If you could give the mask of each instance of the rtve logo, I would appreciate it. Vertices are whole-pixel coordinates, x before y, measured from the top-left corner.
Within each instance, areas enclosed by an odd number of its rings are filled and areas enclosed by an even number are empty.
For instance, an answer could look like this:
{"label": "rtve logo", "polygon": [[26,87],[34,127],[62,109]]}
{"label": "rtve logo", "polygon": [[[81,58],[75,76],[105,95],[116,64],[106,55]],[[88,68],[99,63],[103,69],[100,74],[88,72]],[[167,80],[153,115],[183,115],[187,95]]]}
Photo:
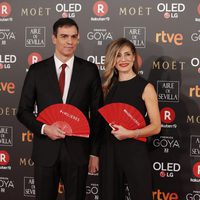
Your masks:
{"label": "rtve logo", "polygon": [[4,93],[14,94],[15,92],[15,84],[12,82],[0,82],[0,92],[6,92]]}
{"label": "rtve logo", "polygon": [[179,198],[177,193],[173,192],[172,193],[168,192],[161,192],[159,188],[158,190],[153,192],[153,200],[178,200]]}
{"label": "rtve logo", "polygon": [[196,86],[192,87],[189,88],[189,96],[192,97],[198,97],[199,99],[200,95],[200,88],[197,84]]}
{"label": "rtve logo", "polygon": [[0,17],[8,17],[11,13],[12,10],[10,4],[6,3],[8,2],[3,2],[1,3],[0,4]]}
{"label": "rtve logo", "polygon": [[22,142],[32,142],[33,140],[34,134],[32,132],[28,131],[26,132],[22,132]]}
{"label": "rtve logo", "polygon": [[157,33],[156,34],[156,43],[167,43],[174,44],[178,46],[183,45],[183,34],[179,33],[168,33],[163,30],[161,32]]}
{"label": "rtve logo", "polygon": [[0,165],[4,166],[8,165],[9,161],[10,161],[10,157],[8,153],[7,152],[2,150],[1,152],[0,150]]}
{"label": "rtve logo", "polygon": [[175,118],[175,113],[173,109],[168,107],[163,108],[160,112],[161,120],[164,124],[165,123],[168,124],[173,122]]}

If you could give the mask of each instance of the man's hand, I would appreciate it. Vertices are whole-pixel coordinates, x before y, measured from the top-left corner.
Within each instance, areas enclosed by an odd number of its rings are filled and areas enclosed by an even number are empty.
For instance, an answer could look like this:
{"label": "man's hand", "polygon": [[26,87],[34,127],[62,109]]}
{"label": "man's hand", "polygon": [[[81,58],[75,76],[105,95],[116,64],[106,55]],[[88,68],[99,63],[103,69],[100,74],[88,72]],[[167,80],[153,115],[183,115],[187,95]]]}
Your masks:
{"label": "man's hand", "polygon": [[44,130],[45,135],[47,135],[50,139],[54,140],[61,139],[65,138],[65,132],[60,129],[54,125],[45,125]]}
{"label": "man's hand", "polygon": [[88,171],[89,173],[93,174],[98,172],[99,170],[99,157],[91,155],[89,160]]}

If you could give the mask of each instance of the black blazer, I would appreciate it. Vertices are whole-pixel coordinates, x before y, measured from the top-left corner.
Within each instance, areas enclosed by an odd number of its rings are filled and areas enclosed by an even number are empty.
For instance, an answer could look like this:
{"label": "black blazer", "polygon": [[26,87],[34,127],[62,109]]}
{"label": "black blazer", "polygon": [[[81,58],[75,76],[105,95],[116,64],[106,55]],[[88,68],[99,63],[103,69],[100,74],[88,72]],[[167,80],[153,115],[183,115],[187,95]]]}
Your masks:
{"label": "black blazer", "polygon": [[35,64],[31,65],[24,82],[17,114],[18,120],[25,125],[28,129],[34,133],[32,157],[33,161],[45,166],[50,166],[54,164],[58,156],[60,147],[63,141],[66,143],[70,155],[75,162],[80,165],[88,163],[89,154],[98,155],[100,142],[100,131],[101,124],[97,110],[102,106],[103,98],[99,73],[96,65],[92,63],[77,57],[75,57],[71,81],[68,95],[66,103],[74,105],[82,111],[89,120],[91,133],[90,134],[90,139],[77,137],[67,137],[63,140],[63,139],[53,141],[46,136],[41,134],[41,128],[43,123],[37,121],[33,113],[35,103],[38,109],[38,113],[39,113],[48,106],[57,103],[62,103],[62,98],[60,93],[58,80],[56,72],[54,58],[52,57]]}

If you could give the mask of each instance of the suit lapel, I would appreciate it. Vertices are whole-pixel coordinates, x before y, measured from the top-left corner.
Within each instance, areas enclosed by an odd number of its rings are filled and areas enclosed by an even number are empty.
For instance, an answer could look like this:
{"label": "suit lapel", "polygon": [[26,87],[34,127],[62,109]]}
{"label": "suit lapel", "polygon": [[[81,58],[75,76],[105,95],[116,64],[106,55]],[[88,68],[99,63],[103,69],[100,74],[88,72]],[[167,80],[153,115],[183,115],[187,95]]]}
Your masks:
{"label": "suit lapel", "polygon": [[48,73],[47,73],[48,75],[49,85],[51,89],[55,96],[56,97],[58,98],[58,101],[62,103],[62,98],[60,92],[58,80],[56,71],[55,66],[54,58],[52,57],[51,57],[48,62],[47,64],[48,66]]}
{"label": "suit lapel", "polygon": [[81,68],[82,70],[81,65],[81,63],[79,62],[77,57],[75,57],[74,62],[72,74],[71,81],[70,80],[70,85],[67,98],[67,103],[70,103],[72,99],[73,95],[77,89],[78,87],[78,83],[80,80]]}

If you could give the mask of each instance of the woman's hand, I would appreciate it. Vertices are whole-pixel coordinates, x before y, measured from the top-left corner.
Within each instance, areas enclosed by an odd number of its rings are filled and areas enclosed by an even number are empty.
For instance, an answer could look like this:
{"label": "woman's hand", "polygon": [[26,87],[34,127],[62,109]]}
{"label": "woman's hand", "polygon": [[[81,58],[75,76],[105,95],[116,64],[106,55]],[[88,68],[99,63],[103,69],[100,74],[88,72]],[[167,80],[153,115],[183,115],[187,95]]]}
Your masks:
{"label": "woman's hand", "polygon": [[131,131],[127,129],[120,125],[112,124],[112,127],[115,129],[110,132],[119,140],[123,140],[126,139],[131,138],[130,133]]}

